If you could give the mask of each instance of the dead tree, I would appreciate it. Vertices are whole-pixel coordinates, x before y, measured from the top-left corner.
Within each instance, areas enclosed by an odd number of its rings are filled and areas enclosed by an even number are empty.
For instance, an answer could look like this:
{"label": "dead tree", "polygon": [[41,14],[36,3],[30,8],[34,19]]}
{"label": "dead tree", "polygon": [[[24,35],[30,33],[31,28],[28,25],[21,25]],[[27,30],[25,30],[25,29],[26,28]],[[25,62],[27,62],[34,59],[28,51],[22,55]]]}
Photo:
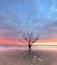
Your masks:
{"label": "dead tree", "polygon": [[24,40],[27,42],[29,54],[31,53],[31,48],[34,42],[35,42],[39,39],[39,35],[38,34],[35,38],[33,35],[33,33],[28,33],[25,35],[23,35]]}
{"label": "dead tree", "polygon": [[27,58],[26,60],[29,59],[31,65],[37,65],[37,64],[41,65],[45,65],[46,64],[47,65],[46,61],[47,63],[47,60],[45,59],[40,57],[39,54],[38,54],[35,52],[31,50],[31,48],[34,42],[35,42],[39,39],[39,35],[38,34],[35,38],[33,35],[33,33],[28,33],[24,35],[23,36],[24,40],[28,43],[24,43],[28,45],[28,51],[26,51],[20,54],[21,55],[22,55],[24,59]]}
{"label": "dead tree", "polygon": [[[25,43],[28,46],[28,50],[20,54],[21,55],[20,57],[23,57],[24,60],[26,58],[29,59],[30,63],[34,65],[34,63],[37,63],[38,62],[41,63],[43,59],[42,58],[40,58],[39,54],[36,53],[36,52],[33,51],[31,48],[34,42],[36,42],[39,39],[39,35],[36,36],[33,36],[33,33],[27,33],[27,34],[23,35],[23,38],[26,41]],[[26,43],[27,42],[27,43]]]}

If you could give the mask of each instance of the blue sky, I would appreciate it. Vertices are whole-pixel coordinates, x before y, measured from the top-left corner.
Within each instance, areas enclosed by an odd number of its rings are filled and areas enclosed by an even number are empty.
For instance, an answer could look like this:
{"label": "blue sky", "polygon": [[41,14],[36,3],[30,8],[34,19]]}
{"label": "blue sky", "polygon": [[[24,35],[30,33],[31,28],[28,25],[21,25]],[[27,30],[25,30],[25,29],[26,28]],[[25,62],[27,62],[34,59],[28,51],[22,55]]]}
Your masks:
{"label": "blue sky", "polygon": [[22,35],[27,32],[33,32],[35,35],[40,34],[40,38],[43,39],[56,39],[57,37],[57,0],[0,0],[0,39],[16,39],[21,38]]}

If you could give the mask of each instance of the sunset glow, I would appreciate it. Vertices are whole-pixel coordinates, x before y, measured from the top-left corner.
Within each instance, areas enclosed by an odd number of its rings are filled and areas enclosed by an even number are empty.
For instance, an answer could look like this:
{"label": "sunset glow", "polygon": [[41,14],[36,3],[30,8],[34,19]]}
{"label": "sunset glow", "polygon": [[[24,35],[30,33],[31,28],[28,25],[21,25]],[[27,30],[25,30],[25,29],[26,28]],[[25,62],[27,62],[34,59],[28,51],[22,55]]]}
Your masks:
{"label": "sunset glow", "polygon": [[43,42],[39,43],[34,43],[34,45],[45,46],[57,46],[57,42]]}
{"label": "sunset glow", "polygon": [[[0,40],[0,44],[7,44],[20,45],[26,45],[28,43],[24,40]],[[35,45],[44,46],[42,45],[46,46],[44,45],[49,46],[57,46],[57,42],[52,41],[54,42],[49,41],[51,42],[47,41],[49,42],[44,41],[44,42],[39,40],[39,41],[36,42],[32,45]]]}
{"label": "sunset glow", "polygon": [[[7,1],[3,0],[0,0],[0,44],[15,44],[22,45],[24,44],[23,40],[22,36],[28,32],[32,32],[34,36],[37,36],[39,33],[40,37],[39,35],[39,41],[35,42],[36,44],[34,45],[57,45],[57,0],[5,0]],[[21,39],[22,39],[22,40],[18,40]]]}

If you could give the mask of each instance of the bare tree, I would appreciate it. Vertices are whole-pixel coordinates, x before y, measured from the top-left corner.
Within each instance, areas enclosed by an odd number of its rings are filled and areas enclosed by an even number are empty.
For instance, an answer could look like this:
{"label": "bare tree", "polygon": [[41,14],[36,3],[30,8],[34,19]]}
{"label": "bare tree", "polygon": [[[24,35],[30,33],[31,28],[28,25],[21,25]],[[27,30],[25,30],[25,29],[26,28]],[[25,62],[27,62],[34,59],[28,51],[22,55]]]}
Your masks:
{"label": "bare tree", "polygon": [[[28,33],[23,35],[23,38],[27,43],[24,43],[28,45],[28,51],[27,51],[21,54],[21,55],[23,55],[23,58],[27,57],[26,58],[29,57],[30,62],[34,65],[33,61],[35,59],[37,60],[38,59],[38,61],[41,61],[42,59],[39,58],[39,55],[35,52],[33,50],[31,50],[31,48],[34,42],[36,42],[39,39],[39,34],[37,36],[34,36],[33,33]],[[23,55],[24,54],[24,55]],[[35,62],[36,62],[36,61]]]}
{"label": "bare tree", "polygon": [[[24,35],[23,34],[23,39],[28,43],[24,43],[28,45],[28,51],[26,51],[19,55],[23,55],[24,60],[26,57],[27,59],[25,60],[29,59],[31,65],[37,65],[37,64],[41,65],[45,65],[46,64],[47,65],[47,63],[45,62],[49,61],[45,59],[42,57],[41,59],[40,55],[35,52],[31,50],[31,48],[34,42],[36,42],[39,38],[39,34],[36,36],[33,35],[33,33],[28,33]],[[28,54],[28,52],[29,52],[29,53]]]}
{"label": "bare tree", "polygon": [[30,55],[31,49],[31,48],[34,42],[35,42],[39,39],[39,35],[38,34],[35,38],[33,35],[33,33],[28,33],[25,35],[23,35],[24,40],[27,42],[29,53]]}

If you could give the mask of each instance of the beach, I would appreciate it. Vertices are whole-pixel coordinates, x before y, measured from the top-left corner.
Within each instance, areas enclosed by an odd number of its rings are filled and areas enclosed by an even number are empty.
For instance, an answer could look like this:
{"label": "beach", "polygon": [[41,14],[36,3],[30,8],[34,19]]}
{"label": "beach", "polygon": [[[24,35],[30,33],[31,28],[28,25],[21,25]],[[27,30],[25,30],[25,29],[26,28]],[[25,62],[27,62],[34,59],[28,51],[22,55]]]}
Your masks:
{"label": "beach", "polygon": [[[27,52],[29,51],[24,46],[23,47],[17,47],[17,46],[9,46],[10,47],[0,46],[0,65],[57,65],[57,48],[56,47],[40,47],[36,49],[36,48],[32,48],[32,51],[36,54],[38,54],[38,57],[36,55],[34,59],[32,55],[29,57]],[[22,56],[26,55],[25,57]],[[27,55],[26,54],[27,54]]]}

